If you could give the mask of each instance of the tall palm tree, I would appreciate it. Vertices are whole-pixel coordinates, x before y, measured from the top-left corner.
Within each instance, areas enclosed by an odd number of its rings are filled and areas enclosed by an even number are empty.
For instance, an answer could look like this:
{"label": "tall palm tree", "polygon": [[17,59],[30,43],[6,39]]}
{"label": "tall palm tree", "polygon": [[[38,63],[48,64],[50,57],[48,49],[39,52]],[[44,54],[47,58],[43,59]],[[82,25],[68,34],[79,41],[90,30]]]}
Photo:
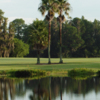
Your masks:
{"label": "tall palm tree", "polygon": [[47,48],[48,44],[48,31],[44,22],[40,20],[37,19],[37,20],[32,23],[32,24],[27,27],[28,32],[29,30],[30,36],[29,41],[28,41],[32,49],[37,50],[37,64],[40,64],[40,52],[41,50],[45,50]]}
{"label": "tall palm tree", "polygon": [[49,28],[49,30],[48,33],[49,31],[48,38],[48,59],[49,57],[48,64],[52,63],[51,62],[50,57],[50,47],[51,33],[51,21],[52,21],[54,17],[55,7],[54,0],[42,0],[42,2],[40,4],[39,9],[38,7],[39,11],[43,14],[41,15],[45,15],[45,12],[48,12],[46,16],[45,17],[45,18],[48,22],[49,26],[48,24]]}
{"label": "tall palm tree", "polygon": [[60,63],[63,63],[62,58],[62,23],[65,22],[65,16],[63,14],[64,12],[66,16],[67,15],[69,18],[69,14],[68,11],[70,11],[70,4],[66,1],[68,0],[56,0],[57,8],[56,6],[57,10],[56,10],[59,15],[57,18],[57,20],[59,23],[59,29],[60,43]]}

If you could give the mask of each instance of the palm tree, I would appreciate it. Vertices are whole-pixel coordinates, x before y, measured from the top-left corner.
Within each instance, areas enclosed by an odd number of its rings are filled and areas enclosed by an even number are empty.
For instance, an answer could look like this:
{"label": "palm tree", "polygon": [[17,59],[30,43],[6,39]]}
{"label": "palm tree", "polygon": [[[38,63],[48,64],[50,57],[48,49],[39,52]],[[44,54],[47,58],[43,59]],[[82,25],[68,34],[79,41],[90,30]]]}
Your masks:
{"label": "palm tree", "polygon": [[43,14],[41,15],[45,15],[46,10],[48,12],[46,16],[45,17],[45,18],[48,22],[49,26],[48,24],[49,28],[49,30],[48,33],[49,31],[48,38],[48,57],[49,59],[48,64],[50,64],[51,63],[50,58],[50,47],[51,33],[51,21],[52,21],[54,17],[55,7],[54,0],[42,0],[42,3],[40,5],[38,9],[39,9],[39,11]]}
{"label": "palm tree", "polygon": [[58,21],[60,25],[59,24],[59,29],[60,43],[60,63],[63,63],[62,58],[62,23],[65,22],[65,16],[63,14],[64,12],[66,16],[67,15],[69,18],[69,13],[68,12],[70,9],[70,4],[66,1],[68,0],[56,0],[57,8],[56,6],[57,10],[56,10],[59,15],[57,18],[57,22]]}
{"label": "palm tree", "polygon": [[48,33],[45,23],[43,21],[36,19],[38,20],[34,21],[31,25],[28,26],[30,27],[27,27],[28,32],[29,30],[30,36],[29,41],[28,41],[31,46],[31,47],[33,50],[37,50],[37,64],[40,64],[40,52],[41,50],[45,50],[47,48],[48,44]]}

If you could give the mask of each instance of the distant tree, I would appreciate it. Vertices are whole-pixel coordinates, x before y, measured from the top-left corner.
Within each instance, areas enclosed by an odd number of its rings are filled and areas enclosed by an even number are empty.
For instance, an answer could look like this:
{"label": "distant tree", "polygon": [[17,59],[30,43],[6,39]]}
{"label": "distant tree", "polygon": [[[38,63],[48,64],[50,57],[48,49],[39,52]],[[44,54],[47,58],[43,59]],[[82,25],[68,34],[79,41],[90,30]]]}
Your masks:
{"label": "distant tree", "polygon": [[100,43],[99,45],[100,41],[100,21],[95,19],[93,23],[94,34],[93,34],[95,42],[93,46],[94,48],[93,47],[93,51],[92,55],[95,57],[100,57]]}
{"label": "distant tree", "polygon": [[59,34],[58,36],[59,30],[58,23],[56,18],[54,18],[51,25],[51,57],[55,57],[55,58],[60,56],[58,56],[59,50]]}
{"label": "distant tree", "polygon": [[43,14],[41,15],[45,15],[46,10],[48,12],[45,18],[48,22],[49,28],[48,41],[48,59],[49,57],[48,64],[52,63],[51,62],[50,57],[50,47],[51,33],[51,21],[53,20],[54,16],[55,12],[54,14],[55,10],[55,7],[54,0],[42,0],[42,1],[38,9],[39,9],[39,11]]}
{"label": "distant tree", "polygon": [[65,22],[65,16],[63,14],[64,12],[66,16],[67,15],[69,18],[69,14],[68,11],[70,11],[70,5],[67,0],[56,0],[58,10],[57,8],[57,13],[60,15],[57,17],[57,21],[58,21],[60,25],[59,26],[59,30],[60,44],[60,63],[63,63],[62,58],[62,23]]}
{"label": "distant tree", "polygon": [[84,41],[81,37],[77,32],[77,28],[73,26],[71,26],[66,23],[65,24],[64,26],[63,24],[63,36],[62,34],[63,42],[62,40],[63,44],[63,56],[66,57],[72,57],[73,55],[72,56],[73,52],[76,52],[78,48],[82,46],[84,43]]}
{"label": "distant tree", "polygon": [[[80,48],[81,51],[81,55],[82,53],[84,57],[88,57],[92,56],[92,53],[94,49],[94,42],[95,44],[94,34],[93,23],[85,19],[82,20],[85,26],[85,30],[83,34],[82,32],[82,36],[81,36],[84,41],[85,41],[81,49]],[[83,30],[84,30],[84,29],[83,28]],[[81,29],[81,31],[82,31],[82,30]]]}
{"label": "distant tree", "polygon": [[94,44],[95,44],[95,40],[96,40],[94,37],[94,32],[93,23],[92,22],[87,20],[88,19],[83,18],[85,17],[83,15],[81,19],[79,18],[74,18],[73,21],[76,26],[78,30],[78,34],[80,34],[82,39],[84,40],[84,44],[80,46],[82,47],[78,48],[76,52],[75,51],[76,55],[76,56],[81,57],[91,57],[94,55],[91,53],[96,52],[95,50],[96,48]]}
{"label": "distant tree", "polygon": [[23,29],[26,27],[25,22],[23,19],[16,19],[12,21],[13,25],[14,25],[15,33],[15,38],[22,39],[23,35]]}
{"label": "distant tree", "polygon": [[11,55],[11,56],[16,57],[22,57],[26,56],[29,52],[29,45],[23,42],[23,41],[16,38],[14,38],[14,44],[15,48],[14,46],[14,51]]}
{"label": "distant tree", "polygon": [[48,34],[46,26],[44,22],[40,20],[40,22],[37,18],[37,20],[32,23],[32,24],[28,26],[28,28],[30,35],[29,42],[32,49],[37,50],[38,54],[37,52],[38,55],[37,56],[37,64],[41,63],[40,62],[40,51],[46,49],[48,45]]}

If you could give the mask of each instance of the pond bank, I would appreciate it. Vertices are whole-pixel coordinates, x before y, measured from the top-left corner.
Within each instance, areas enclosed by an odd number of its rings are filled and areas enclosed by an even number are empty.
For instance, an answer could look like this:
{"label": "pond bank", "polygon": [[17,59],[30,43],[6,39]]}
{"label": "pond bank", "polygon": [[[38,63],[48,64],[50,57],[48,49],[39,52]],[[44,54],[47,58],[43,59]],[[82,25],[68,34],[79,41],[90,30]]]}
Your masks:
{"label": "pond bank", "polygon": [[20,77],[25,78],[39,77],[42,76],[40,77],[44,76],[46,77],[46,76],[61,77],[73,77],[71,78],[80,77],[86,77],[95,75],[100,75],[99,72],[100,74],[100,71],[94,71],[90,69],[91,70],[87,69],[86,69],[82,68],[84,69],[79,69],[65,70],[55,70],[49,71],[43,70],[45,71],[41,70],[14,70],[4,71],[0,71],[0,76],[3,77],[1,76],[10,77],[15,77],[22,78]]}

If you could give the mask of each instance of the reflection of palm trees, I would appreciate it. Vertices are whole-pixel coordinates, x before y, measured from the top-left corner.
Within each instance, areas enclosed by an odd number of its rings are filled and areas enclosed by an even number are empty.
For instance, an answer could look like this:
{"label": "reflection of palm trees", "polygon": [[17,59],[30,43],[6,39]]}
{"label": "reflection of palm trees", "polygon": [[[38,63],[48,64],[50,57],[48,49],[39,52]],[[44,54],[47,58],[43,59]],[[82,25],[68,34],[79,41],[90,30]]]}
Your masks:
{"label": "reflection of palm trees", "polygon": [[51,76],[49,79],[49,100],[51,100]]}
{"label": "reflection of palm trees", "polygon": [[3,91],[2,93],[3,89],[2,86],[2,82],[0,82],[0,100],[3,100]]}
{"label": "reflection of palm trees", "polygon": [[4,100],[8,100],[8,84],[9,83],[5,82],[4,93]]}
{"label": "reflection of palm trees", "polygon": [[14,81],[7,79],[0,79],[0,100],[8,100],[8,92],[9,90],[7,89],[10,89],[10,92],[11,100],[15,100],[14,99],[15,90]]}
{"label": "reflection of palm trees", "polygon": [[16,84],[16,93],[18,96],[22,96],[25,95],[26,92],[24,82],[19,82],[21,83]]}
{"label": "reflection of palm trees", "polygon": [[[30,100],[47,100],[48,98],[48,94],[47,90],[46,90],[41,87],[40,78],[38,81],[38,85],[37,89],[34,89],[33,91],[33,95],[31,95],[29,96]],[[37,96],[36,97],[36,95],[37,95]]]}
{"label": "reflection of palm trees", "polygon": [[11,81],[9,81],[10,92],[11,100],[14,100],[15,91],[15,87],[13,82]]}
{"label": "reflection of palm trees", "polygon": [[61,100],[62,100],[62,76],[60,79],[60,92]]}
{"label": "reflection of palm trees", "polygon": [[29,96],[30,100],[36,100],[34,93],[34,92],[33,90],[33,95],[31,95]]}
{"label": "reflection of palm trees", "polygon": [[81,92],[81,81],[79,81],[78,90],[79,95]]}
{"label": "reflection of palm trees", "polygon": [[[10,96],[11,100],[14,100],[15,94],[15,80],[7,79],[2,79],[4,78],[0,79],[0,100],[9,100],[8,97]],[[10,91],[10,95],[8,96],[8,94]],[[18,81],[19,83],[19,80]]]}

